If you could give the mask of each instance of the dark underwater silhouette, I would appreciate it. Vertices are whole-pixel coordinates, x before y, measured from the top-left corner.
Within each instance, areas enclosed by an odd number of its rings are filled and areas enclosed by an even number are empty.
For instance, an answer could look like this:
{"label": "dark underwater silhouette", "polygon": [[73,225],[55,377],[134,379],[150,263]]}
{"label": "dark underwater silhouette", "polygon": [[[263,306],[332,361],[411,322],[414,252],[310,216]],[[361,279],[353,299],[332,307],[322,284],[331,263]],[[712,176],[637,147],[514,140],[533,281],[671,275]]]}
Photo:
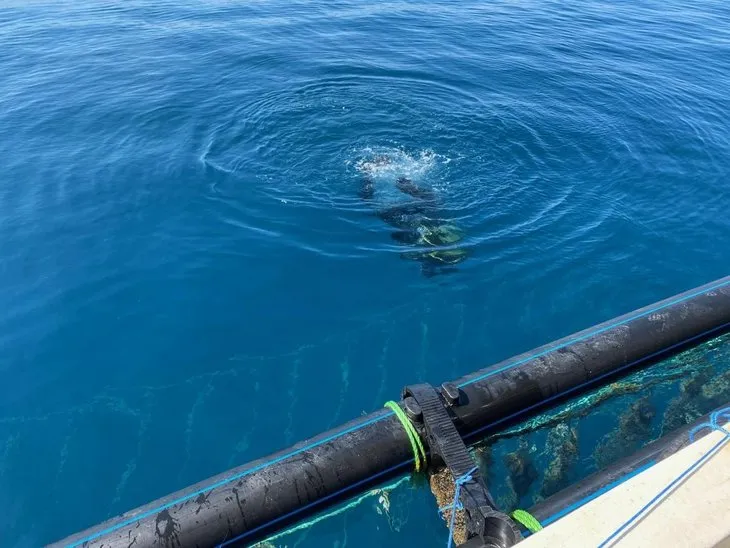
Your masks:
{"label": "dark underwater silhouette", "polygon": [[376,204],[377,186],[372,176],[367,172],[363,177],[360,192],[361,199],[375,205],[376,215],[390,226],[396,229],[390,236],[397,242],[412,249],[401,253],[401,258],[421,262],[421,272],[428,277],[436,275],[457,272],[456,265],[466,259],[467,253],[463,247],[456,247],[464,238],[463,232],[456,226],[443,218],[439,210],[437,196],[432,190],[420,187],[407,177],[399,177],[395,183],[396,189],[414,200],[387,206]]}

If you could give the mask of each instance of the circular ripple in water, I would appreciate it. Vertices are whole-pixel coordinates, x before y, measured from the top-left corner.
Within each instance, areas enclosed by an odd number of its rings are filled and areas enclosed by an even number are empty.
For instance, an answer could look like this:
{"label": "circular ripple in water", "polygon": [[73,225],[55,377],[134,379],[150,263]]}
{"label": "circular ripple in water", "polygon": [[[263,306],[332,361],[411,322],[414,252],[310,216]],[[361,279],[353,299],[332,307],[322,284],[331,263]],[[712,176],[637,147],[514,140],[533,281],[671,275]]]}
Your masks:
{"label": "circular ripple in water", "polygon": [[[465,228],[469,244],[483,260],[524,262],[526,254],[539,248],[560,246],[592,231],[613,214],[620,196],[605,196],[605,188],[587,188],[580,183],[589,171],[608,168],[618,178],[626,168],[620,128],[612,128],[611,117],[601,111],[570,113],[569,105],[549,110],[542,105],[489,90],[487,86],[440,75],[361,68],[337,71],[289,84],[277,84],[231,108],[228,118],[211,132],[202,160],[209,166],[233,177],[246,178],[247,191],[279,203],[276,219],[245,209],[246,224],[260,223],[259,228],[283,235],[282,241],[325,254],[352,256],[354,248],[371,251],[400,251],[389,238],[376,234],[388,228],[376,221],[358,195],[364,165],[377,154],[391,157],[388,177],[406,176],[437,192],[444,214]],[[243,215],[241,193],[222,191],[224,201]],[[309,211],[313,223],[301,224],[302,210]]]}

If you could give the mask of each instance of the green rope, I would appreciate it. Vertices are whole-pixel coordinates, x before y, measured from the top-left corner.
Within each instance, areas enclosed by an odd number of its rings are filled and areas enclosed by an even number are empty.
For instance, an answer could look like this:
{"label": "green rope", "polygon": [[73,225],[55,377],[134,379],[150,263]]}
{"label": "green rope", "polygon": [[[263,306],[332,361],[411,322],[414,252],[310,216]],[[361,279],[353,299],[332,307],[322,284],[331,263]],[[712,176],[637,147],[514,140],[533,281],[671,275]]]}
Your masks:
{"label": "green rope", "polygon": [[425,450],[418,433],[413,425],[399,405],[394,401],[389,401],[385,403],[384,407],[392,410],[403,426],[408,436],[414,456],[415,466],[416,473],[421,471],[421,460],[423,463],[424,468],[427,463]]}
{"label": "green rope", "polygon": [[517,509],[510,514],[513,519],[525,527],[531,533],[535,533],[543,529],[543,528],[539,521],[527,511],[519,509]]}

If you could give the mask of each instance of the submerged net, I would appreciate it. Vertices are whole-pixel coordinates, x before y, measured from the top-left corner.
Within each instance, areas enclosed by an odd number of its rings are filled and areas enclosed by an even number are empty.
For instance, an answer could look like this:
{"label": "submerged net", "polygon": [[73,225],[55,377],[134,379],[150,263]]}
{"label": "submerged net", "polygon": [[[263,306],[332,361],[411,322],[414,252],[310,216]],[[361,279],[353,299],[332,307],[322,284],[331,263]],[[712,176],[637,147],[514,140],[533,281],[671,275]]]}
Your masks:
{"label": "submerged net", "polygon": [[482,467],[488,475],[490,488],[501,508],[508,511],[518,507],[528,507],[572,484],[634,453],[649,443],[730,401],[730,333],[707,342],[668,359],[600,387],[489,437],[479,444]]}

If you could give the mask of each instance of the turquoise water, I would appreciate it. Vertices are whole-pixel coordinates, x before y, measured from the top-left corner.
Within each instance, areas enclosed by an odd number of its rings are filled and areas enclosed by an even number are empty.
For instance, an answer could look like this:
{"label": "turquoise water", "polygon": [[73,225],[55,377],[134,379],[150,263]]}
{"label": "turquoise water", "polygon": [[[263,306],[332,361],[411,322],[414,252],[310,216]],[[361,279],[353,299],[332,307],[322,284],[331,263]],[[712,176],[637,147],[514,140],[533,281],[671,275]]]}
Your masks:
{"label": "turquoise water", "polygon": [[[261,456],[382,405],[409,382],[446,380],[727,273],[730,142],[726,105],[730,90],[730,15],[723,2],[518,2],[490,3],[149,2],[140,0],[114,6],[105,2],[4,2],[0,8],[0,512],[0,537],[6,546],[37,546],[232,466]],[[403,259],[405,248],[360,194],[363,178],[383,155],[391,166],[377,177],[408,177],[437,196],[439,214],[463,229],[468,256],[450,275],[424,276],[420,262]],[[373,511],[306,533],[312,545],[403,545]],[[397,523],[407,522],[408,540],[446,539],[442,524],[421,517],[434,508],[420,490],[406,490]],[[400,199],[391,187],[377,197]]]}

